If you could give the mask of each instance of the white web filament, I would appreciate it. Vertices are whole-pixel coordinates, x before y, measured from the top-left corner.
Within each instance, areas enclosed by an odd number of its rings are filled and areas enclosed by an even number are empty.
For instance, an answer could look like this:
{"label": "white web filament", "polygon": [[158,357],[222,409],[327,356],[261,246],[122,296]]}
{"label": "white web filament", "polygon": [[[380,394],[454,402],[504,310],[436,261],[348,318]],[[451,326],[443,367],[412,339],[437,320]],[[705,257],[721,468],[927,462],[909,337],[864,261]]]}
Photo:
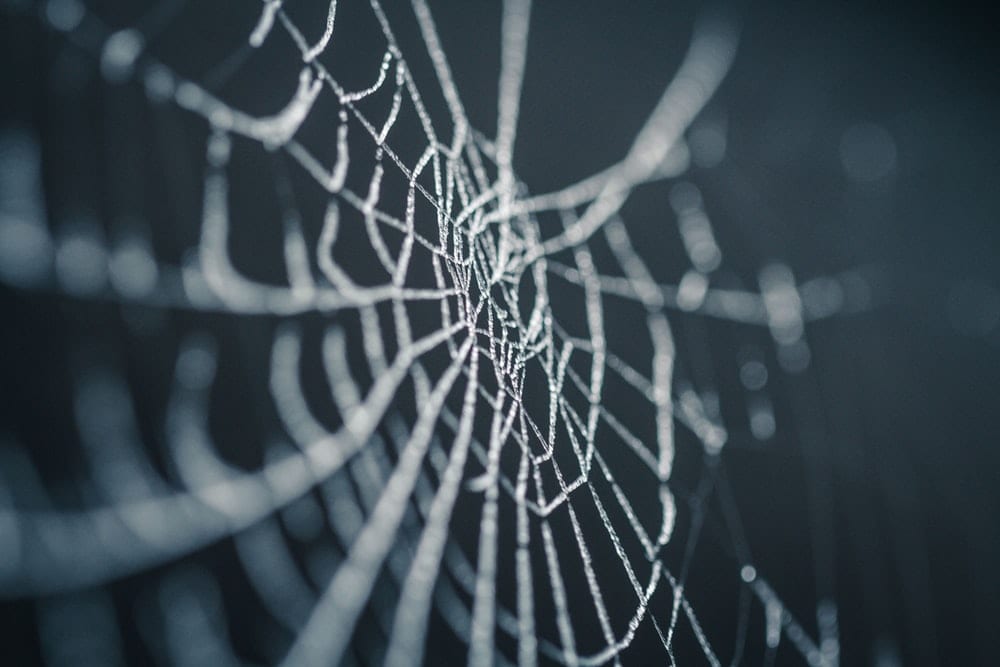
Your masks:
{"label": "white web filament", "polygon": [[[162,261],[140,235],[113,246],[84,227],[50,232],[41,189],[38,148],[28,134],[7,133],[0,140],[0,279],[18,291],[57,290],[78,298],[230,316],[274,316],[266,392],[283,436],[254,471],[226,463],[213,442],[208,413],[220,350],[209,334],[188,335],[181,344],[164,425],[164,454],[177,479],[166,479],[147,458],[127,381],[113,370],[81,371],[76,388],[76,418],[95,500],[80,507],[20,503],[21,493],[46,496],[27,459],[8,447],[0,496],[0,591],[6,596],[60,596],[172,564],[197,550],[232,537],[242,569],[267,610],[292,637],[282,660],[287,666],[340,664],[369,612],[387,638],[381,656],[386,665],[416,664],[424,654],[434,612],[461,638],[469,664],[558,662],[568,665],[619,664],[643,625],[651,627],[669,660],[681,625],[688,627],[708,664],[723,664],[686,593],[684,572],[671,572],[662,557],[684,509],[671,490],[680,427],[694,435],[707,458],[720,456],[729,436],[716,405],[677,371],[683,348],[674,340],[671,312],[692,313],[769,328],[786,371],[803,373],[809,365],[806,323],[839,312],[827,302],[832,279],[799,286],[787,266],[773,263],[759,271],[759,293],[713,285],[723,255],[699,190],[685,180],[688,129],[723,81],[736,51],[735,30],[723,22],[698,24],[684,60],[621,160],[593,176],[550,193],[532,195],[516,175],[514,151],[530,35],[531,1],[508,0],[503,7],[495,139],[479,134],[467,117],[428,5],[413,0],[415,19],[438,81],[436,90],[451,116],[447,132],[431,113],[380,3],[370,7],[382,33],[380,66],[369,86],[348,91],[324,64],[324,55],[337,43],[341,8],[332,0],[323,26],[298,27],[281,0],[264,0],[256,23],[240,45],[263,52],[274,38],[290,39],[301,57],[294,92],[265,115],[246,112],[152,57],[138,28],[106,33],[96,55],[107,83],[143,86],[150,104],[173,106],[208,126],[198,245],[180,265]],[[273,283],[243,273],[230,254],[237,227],[231,180],[236,142],[283,154],[328,200],[322,221],[308,221],[292,203],[282,210],[280,255],[287,279]],[[689,265],[678,285],[664,285],[632,239],[624,206],[637,186],[673,179],[670,201]],[[195,618],[217,663],[236,662],[211,581],[181,568],[161,581],[165,631],[174,661],[184,663],[184,630]],[[768,647],[785,636],[810,664],[836,664],[836,608],[827,607],[820,639],[812,640],[749,561],[733,565],[764,608]],[[314,313],[331,319],[320,344],[321,367],[339,425],[314,413],[301,377],[308,338],[294,318]],[[608,341],[611,297],[639,305],[635,326],[652,352],[639,368]],[[755,437],[766,440],[775,430],[764,365],[754,357],[741,367]],[[43,9],[48,26],[70,39],[100,30],[100,22],[76,0],[51,0]],[[310,535],[330,531],[343,549],[318,554],[304,574],[283,534]],[[357,225],[380,282],[372,285],[340,257]],[[560,319],[550,280],[572,285],[582,305],[582,333]],[[420,157],[411,162],[393,148],[397,127],[413,114],[424,135]],[[43,626],[53,635],[73,605],[111,615],[104,598],[45,605]],[[303,139],[303,128],[330,99],[339,111],[325,120],[332,153]],[[481,504],[470,549],[454,538],[456,510],[471,497]],[[612,381],[648,410],[643,426],[617,414],[607,395]],[[365,163],[352,149],[361,136],[376,159],[361,191],[349,177]],[[349,360],[347,335],[336,317],[356,314],[364,351]],[[437,309],[435,331],[420,330],[411,312],[418,307]],[[554,610],[555,634],[545,634],[537,611],[540,597]],[[616,271],[602,270],[591,247],[599,241],[610,249]],[[594,620],[601,639],[576,636],[579,615]],[[631,611],[623,616],[621,591],[609,587],[609,567],[627,592]],[[613,460],[626,456],[642,476],[621,476]],[[497,591],[511,553],[513,592]],[[393,177],[406,184],[403,202],[387,195]],[[399,592],[393,600],[376,597],[384,578]],[[413,282],[420,271],[433,276],[433,287]],[[568,564],[582,573],[568,590]],[[513,544],[502,533],[507,518],[513,524]],[[540,403],[525,396],[539,388],[546,396]],[[315,241],[304,229],[314,223],[320,231]],[[413,414],[398,406],[409,393]],[[557,540],[554,520],[568,530]],[[189,585],[211,593],[191,597]],[[587,605],[570,604],[582,591]]]}

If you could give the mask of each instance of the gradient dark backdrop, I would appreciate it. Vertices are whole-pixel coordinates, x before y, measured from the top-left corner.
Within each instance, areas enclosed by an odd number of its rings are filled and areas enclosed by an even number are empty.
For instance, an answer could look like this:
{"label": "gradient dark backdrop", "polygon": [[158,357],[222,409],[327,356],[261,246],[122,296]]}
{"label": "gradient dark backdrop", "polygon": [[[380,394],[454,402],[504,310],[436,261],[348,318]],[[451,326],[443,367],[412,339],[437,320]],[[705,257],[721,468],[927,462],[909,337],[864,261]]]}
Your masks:
{"label": "gradient dark backdrop", "polygon": [[[969,333],[968,313],[988,313],[1000,282],[1000,168],[998,54],[991,35],[995,17],[971,3],[872,8],[865,3],[749,3],[736,8],[743,30],[734,68],[706,112],[726,117],[728,154],[721,166],[691,174],[705,194],[728,266],[747,275],[770,259],[782,259],[803,279],[862,267],[873,280],[872,309],[815,325],[809,332],[828,426],[820,444],[832,475],[836,530],[830,537],[836,567],[843,664],[870,664],[880,641],[896,647],[905,664],[993,664],[999,647],[995,627],[1000,618],[1000,458],[994,417],[1000,413],[1000,327]],[[681,3],[600,4],[539,2],[534,7],[515,168],[534,192],[545,192],[582,178],[620,158],[658,98],[686,47],[696,7]],[[726,467],[741,509],[750,545],[793,611],[807,620],[815,609],[808,536],[786,528],[802,525],[803,476],[794,435],[780,430],[771,447],[727,452]],[[2,290],[2,423],[24,440],[34,436],[55,442],[73,426],[60,387],[69,355],[51,354],[69,344],[65,321],[86,327],[89,315],[60,299]],[[63,47],[31,18],[0,15],[0,123],[15,119],[34,128],[49,155],[58,157],[65,128],[46,94]],[[500,10],[490,2],[432,4],[469,116],[489,135],[494,127]],[[862,122],[877,123],[891,133],[898,151],[895,173],[871,187],[849,183],[840,162],[839,145],[845,129]],[[28,662],[37,650],[29,602],[4,603],[4,647]],[[626,211],[633,225],[655,220],[662,198],[640,192]],[[733,597],[700,596],[704,625],[732,617]],[[716,324],[714,349],[736,346],[756,333]],[[113,25],[129,23],[121,3],[104,2],[98,11]],[[713,571],[708,564],[691,583],[710,587]],[[663,653],[629,653],[632,660],[659,661]],[[175,44],[192,63],[207,56]],[[80,69],[94,68],[79,53]],[[797,664],[785,652],[778,663]]]}

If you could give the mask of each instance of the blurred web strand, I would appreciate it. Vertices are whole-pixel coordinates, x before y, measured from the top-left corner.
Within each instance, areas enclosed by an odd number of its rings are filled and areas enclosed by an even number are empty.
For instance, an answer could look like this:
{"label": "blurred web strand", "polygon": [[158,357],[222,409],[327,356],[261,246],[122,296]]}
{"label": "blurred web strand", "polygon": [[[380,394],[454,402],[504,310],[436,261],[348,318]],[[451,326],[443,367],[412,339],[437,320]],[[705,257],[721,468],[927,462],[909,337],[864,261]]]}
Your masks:
{"label": "blurred web strand", "polygon": [[[199,338],[189,339],[178,356],[167,447],[186,489],[177,491],[144,460],[138,438],[124,380],[109,372],[98,385],[83,381],[77,422],[106,503],[83,509],[15,509],[16,493],[0,486],[0,586],[5,596],[54,594],[96,586],[179,558],[201,547],[235,535],[242,561],[257,592],[295,637],[284,661],[288,665],[336,664],[349,648],[362,612],[371,607],[388,638],[387,665],[420,662],[432,607],[469,646],[470,665],[508,660],[497,648],[496,630],[517,640],[519,664],[534,665],[539,653],[568,665],[617,664],[647,617],[671,660],[677,621],[686,619],[709,665],[721,664],[684,592],[689,556],[677,578],[659,557],[672,535],[677,510],[668,483],[673,466],[675,420],[696,434],[708,456],[717,456],[728,437],[714,410],[674,375],[676,347],[665,311],[675,309],[768,326],[791,368],[803,369],[804,322],[840,312],[839,285],[828,278],[798,287],[786,267],[768,266],[761,274],[761,294],[714,288],[708,275],[719,261],[695,257],[694,243],[712,233],[706,219],[690,218],[685,237],[693,267],[678,286],[660,285],[632,245],[620,211],[635,186],[685,172],[685,132],[720,84],[735,54],[735,31],[725,23],[699,23],[684,60],[623,160],[603,171],[557,192],[531,197],[512,169],[527,52],[531,2],[504,2],[495,142],[471,129],[427,3],[413,0],[415,16],[451,117],[452,144],[442,146],[381,5],[370,2],[387,42],[379,71],[369,88],[346,91],[319,60],[336,38],[337,0],[331,1],[320,37],[310,43],[277,0],[266,0],[247,40],[256,49],[279,27],[295,42],[302,59],[296,93],[277,113],[259,118],[234,108],[145,53],[146,38],[133,28],[111,33],[77,0],[54,0],[39,8],[49,26],[98,54],[108,81],[139,80],[153,102],[170,101],[209,123],[201,239],[192,260],[178,267],[159,262],[145,246],[107,249],[102,240],[81,233],[54,239],[45,224],[34,145],[7,138],[0,148],[0,275],[7,284],[27,290],[89,285],[78,297],[291,320],[298,313],[350,310],[360,313],[372,386],[363,388],[347,369],[342,330],[332,327],[324,339],[324,369],[344,425],[331,434],[309,411],[298,374],[302,334],[292,321],[277,328],[272,351],[270,392],[291,441],[254,472],[241,471],[221,461],[204,424],[211,376],[190,370],[203,363],[214,367],[216,351]],[[285,152],[331,196],[315,258],[325,282],[315,278],[296,210],[282,212],[287,285],[264,284],[242,275],[229,259],[228,166],[233,135]],[[323,592],[313,600],[272,529],[274,517],[318,487],[329,499],[332,528],[348,549],[333,575],[313,581]],[[607,348],[602,294],[621,295],[642,305],[653,350],[649,378]],[[632,509],[629,485],[616,480],[597,441],[603,422],[649,472],[659,489],[660,521],[651,532]],[[741,571],[766,610],[768,647],[776,647],[782,632],[811,665],[837,663],[828,622],[821,652],[755,569]],[[369,242],[388,278],[379,286],[361,287],[333,258],[342,205],[361,213]],[[620,377],[655,408],[656,454],[602,403],[607,373]],[[294,138],[319,97],[334,94],[341,108],[336,129],[336,162],[329,168]],[[516,508],[516,610],[509,610],[496,599],[499,497],[510,496]],[[579,561],[605,647],[582,656],[566,594],[564,564]],[[606,537],[636,598],[626,627],[609,611],[589,544]],[[563,330],[550,309],[546,280],[550,274],[583,289],[588,335],[577,339]],[[476,562],[470,561],[448,536],[452,512],[462,490],[484,495]],[[416,165],[406,165],[388,143],[405,95],[417,114],[428,144]],[[346,188],[349,126],[370,136],[377,163],[365,194]],[[442,322],[438,331],[413,341],[405,304],[416,301],[440,301]],[[521,401],[529,363],[542,367],[550,409],[544,420],[532,416]],[[406,178],[409,193],[402,218],[379,207],[386,162]],[[555,609],[558,640],[536,635],[533,600],[547,586]],[[410,289],[405,280],[415,248],[431,256],[436,288]],[[624,273],[619,277],[598,273],[586,242],[601,232]],[[45,498],[25,458],[5,469],[8,484]],[[406,381],[414,386],[419,414],[412,426],[403,423],[392,401]],[[418,196],[434,207],[439,238],[419,235],[413,224]],[[373,121],[358,105],[386,86],[394,91],[385,121]],[[394,612],[372,599],[383,566],[401,590]],[[600,535],[584,529],[574,505],[585,486],[601,522]],[[392,307],[397,352],[386,359],[376,304]],[[530,275],[536,292],[527,323],[519,320],[517,284]],[[646,558],[631,559],[610,511],[623,515]],[[548,517],[565,509],[574,545],[556,544]],[[500,454],[505,445],[520,449],[516,480],[501,471]],[[435,375],[421,358],[446,346],[451,364]],[[488,441],[479,440],[472,425],[478,410],[490,414]],[[112,459],[130,482],[127,490],[99,471]],[[547,576],[538,587],[529,554],[543,550]],[[534,215],[557,211],[564,228],[546,231]],[[553,452],[567,446],[580,472],[565,471]],[[653,607],[654,594],[667,582],[671,613]],[[603,499],[591,478],[594,468],[612,488],[612,500]],[[384,239],[382,228],[395,229],[405,237],[395,254]],[[469,454],[485,469],[478,478],[462,479]],[[589,358],[589,376],[583,379],[569,363],[574,356]],[[460,412],[455,414],[446,400],[454,386],[463,387]],[[337,473],[347,468],[361,490],[357,498]],[[492,393],[478,378],[492,369],[499,389]],[[530,520],[540,522],[542,546],[531,544]],[[550,468],[559,490],[544,489],[542,467]],[[262,572],[281,573],[287,587],[265,582]],[[548,257],[569,250],[573,266]],[[433,178],[432,190],[417,181],[426,169]],[[124,289],[144,274],[146,290]],[[436,485],[423,469],[428,460],[439,476]],[[105,36],[99,46],[85,41],[95,30]],[[699,214],[688,192],[684,214]],[[455,435],[448,449],[441,442],[442,429]],[[232,652],[222,632],[215,650]],[[388,442],[376,431],[382,425],[393,433]]]}

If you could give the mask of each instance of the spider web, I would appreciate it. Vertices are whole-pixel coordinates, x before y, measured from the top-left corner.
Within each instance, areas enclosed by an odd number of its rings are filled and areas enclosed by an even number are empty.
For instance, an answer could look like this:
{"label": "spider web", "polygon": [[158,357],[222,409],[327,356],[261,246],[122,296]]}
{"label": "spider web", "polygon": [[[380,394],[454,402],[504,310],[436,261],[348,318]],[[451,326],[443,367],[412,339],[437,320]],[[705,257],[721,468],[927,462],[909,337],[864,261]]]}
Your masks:
{"label": "spider web", "polygon": [[[784,263],[759,268],[757,290],[722,287],[715,280],[725,263],[701,192],[686,176],[691,160],[720,160],[718,127],[693,125],[727,73],[736,51],[736,29],[729,21],[704,19],[695,24],[687,52],[624,157],[604,170],[555,192],[534,195],[514,171],[519,109],[528,51],[530,1],[503,3],[496,130],[488,134],[471,126],[428,4],[414,0],[410,16],[434,78],[415,72],[382,5],[359,3],[378,34],[360,86],[356,67],[337,74],[346,0],[330,2],[322,22],[297,20],[295,3],[267,0],[221,64],[198,78],[184,75],[156,45],[184,3],[158,4],[128,27],[112,29],[92,10],[73,0],[27,6],[50,31],[94,57],[106,87],[137,90],[145,108],[197,125],[204,157],[194,250],[170,248],[160,233],[133,223],[107,241],[100,226],[83,221],[58,228],[48,224],[38,143],[29,132],[7,131],[1,151],[0,273],[8,286],[30,293],[59,293],[85,304],[110,304],[128,313],[177,313],[171,383],[158,417],[141,417],[135,377],[90,356],[73,373],[73,414],[81,446],[71,494],[54,490],[19,447],[7,446],[0,527],[0,588],[6,597],[40,598],[39,633],[51,661],[82,618],[101,651],[116,652],[116,612],[99,591],[124,579],[146,575],[158,581],[160,615],[151,634],[173,663],[237,663],[214,576],[187,563],[192,555],[231,539],[244,582],[283,634],[270,655],[284,664],[416,663],[458,640],[470,664],[620,664],[643,636],[669,660],[699,655],[710,664],[741,663],[756,615],[769,662],[783,639],[807,664],[837,664],[837,614],[828,582],[820,581],[815,634],[799,623],[754,563],[719,464],[732,437],[718,393],[673,331],[682,316],[766,329],[782,371],[801,378],[810,373],[805,324],[851,309],[840,279],[819,278],[800,285]],[[721,646],[703,626],[687,586],[711,501],[720,503],[730,576],[739,595],[734,646]],[[219,320],[263,320],[270,343],[251,348],[267,408],[251,400],[223,411],[218,395],[234,370]],[[777,430],[764,353],[751,346],[738,362],[748,436],[766,442]],[[658,249],[635,241],[626,204],[646,184],[669,191],[673,247]],[[267,433],[240,431],[260,449],[226,447],[217,422],[248,410],[273,423]],[[257,65],[269,87],[267,106],[226,100],[225,83]],[[240,242],[255,205],[266,196],[274,204],[266,241]],[[684,451],[695,463],[697,484],[678,503],[673,471]],[[679,281],[664,283],[664,258],[682,258]],[[270,175],[270,194],[261,194],[260,163]]]}

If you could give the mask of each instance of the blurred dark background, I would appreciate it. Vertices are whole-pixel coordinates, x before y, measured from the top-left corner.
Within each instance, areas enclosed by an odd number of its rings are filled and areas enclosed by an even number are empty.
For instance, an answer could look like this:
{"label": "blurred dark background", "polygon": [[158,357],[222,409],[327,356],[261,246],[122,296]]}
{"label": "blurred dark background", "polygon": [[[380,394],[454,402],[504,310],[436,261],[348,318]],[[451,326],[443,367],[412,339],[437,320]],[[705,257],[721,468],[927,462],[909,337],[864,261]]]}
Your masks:
{"label": "blurred dark background", "polygon": [[[809,633],[816,636],[814,565],[818,557],[834,569],[842,665],[994,664],[999,647],[994,625],[1000,620],[1000,460],[994,418],[1000,411],[1000,167],[998,57],[992,12],[973,4],[768,3],[722,7],[742,28],[735,64],[701,120],[725,131],[725,156],[716,164],[694,164],[687,178],[699,186],[723,253],[726,281],[753,290],[757,269],[771,260],[787,263],[799,280],[854,272],[864,277],[863,307],[807,326],[814,364],[807,378],[781,377],[773,389],[779,432],[769,443],[731,442],[722,460],[756,564]],[[600,170],[623,156],[684,54],[700,5],[668,2],[620,4],[539,2],[534,5],[514,167],[533,193],[552,191]],[[25,127],[41,141],[48,210],[58,213],[83,203],[99,215],[120,213],[134,193],[113,142],[147,146],[146,120],[129,125],[136,99],[104,91],[93,55],[42,28],[28,2],[8,2],[0,7],[0,126]],[[55,469],[74,465],[59,448],[75,437],[69,392],[76,339],[99,338],[99,355],[127,357],[137,404],[162,403],[173,353],[157,339],[141,353],[121,333],[123,315],[112,305],[84,306],[65,296],[0,287],[1,424],[6,434],[30,445]],[[432,8],[471,123],[491,136],[495,127],[500,7],[488,2],[435,3]],[[185,7],[153,48],[195,81],[244,41],[260,9],[255,2],[237,8]],[[159,239],[158,250],[179,257],[196,239],[204,128],[176,111],[187,142],[174,149],[154,148],[177,183],[147,188],[140,210],[170,200],[184,222],[175,240]],[[723,662],[730,658],[737,597],[717,580],[736,577],[738,565],[723,540],[695,559],[687,592]],[[703,344],[717,368],[730,368],[746,345],[769,346],[763,328],[687,317],[674,325],[686,351]],[[4,602],[4,647],[19,665],[39,659],[30,599]],[[664,185],[641,187],[622,213],[631,229],[657,225],[667,204]],[[237,90],[246,105],[269,109],[286,98],[297,64],[274,74],[283,90],[270,98],[267,76]],[[405,56],[421,45],[408,7],[386,3]],[[269,325],[212,322],[251,351],[266,344]],[[92,7],[112,28],[129,25],[149,9],[102,1]],[[820,503],[831,500],[832,529],[814,541],[806,508],[820,483]],[[660,664],[664,656],[648,627],[624,658],[626,664]],[[756,607],[742,664],[761,664],[763,625]],[[379,62],[381,48],[366,49],[360,33],[342,47],[360,52],[358,66]],[[290,15],[322,17],[325,6],[289,1]],[[688,479],[680,466],[677,481],[681,503],[698,481],[695,464]],[[442,641],[427,659],[456,660],[465,654]],[[253,634],[255,625],[235,612],[231,634]],[[144,583],[140,575],[115,592],[126,601]],[[777,664],[802,664],[802,657],[782,646]],[[720,370],[723,396],[738,390],[738,381]],[[680,647],[680,664],[698,662],[698,651]],[[796,423],[796,401],[807,401],[807,424]],[[722,525],[721,510],[711,506],[709,527]],[[209,553],[205,562],[224,565],[228,554]],[[262,369],[231,371],[262,378]],[[664,283],[680,278],[665,267]],[[185,30],[204,30],[187,41]]]}

